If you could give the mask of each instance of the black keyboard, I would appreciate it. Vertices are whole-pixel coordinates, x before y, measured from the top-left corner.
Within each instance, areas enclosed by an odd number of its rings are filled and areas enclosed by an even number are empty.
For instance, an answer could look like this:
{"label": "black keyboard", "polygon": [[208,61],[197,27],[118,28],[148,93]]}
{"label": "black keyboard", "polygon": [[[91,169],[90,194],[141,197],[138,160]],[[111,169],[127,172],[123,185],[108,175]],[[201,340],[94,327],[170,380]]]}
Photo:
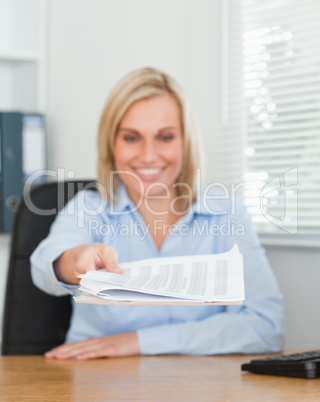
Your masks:
{"label": "black keyboard", "polygon": [[314,351],[269,357],[252,360],[248,363],[242,365],[241,368],[244,371],[249,371],[253,373],[274,375],[294,377],[313,379],[320,377],[320,350],[314,350]]}

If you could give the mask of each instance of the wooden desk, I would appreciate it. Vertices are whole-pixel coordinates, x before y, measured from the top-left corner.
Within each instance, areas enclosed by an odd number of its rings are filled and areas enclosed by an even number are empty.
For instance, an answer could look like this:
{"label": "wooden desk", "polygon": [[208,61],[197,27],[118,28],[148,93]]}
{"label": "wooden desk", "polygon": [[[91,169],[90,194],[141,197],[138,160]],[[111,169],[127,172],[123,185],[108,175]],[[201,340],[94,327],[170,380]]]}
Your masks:
{"label": "wooden desk", "polygon": [[80,362],[74,361],[49,361],[40,356],[1,356],[0,361],[0,402],[13,401],[105,401],[126,401],[130,400],[141,401],[157,401],[161,400],[170,401],[233,401],[258,402],[297,401],[302,402],[320,400],[320,379],[312,380],[299,379],[242,373],[240,369],[240,364],[251,360],[250,356],[191,357],[183,356],[139,357],[111,359],[104,359]]}

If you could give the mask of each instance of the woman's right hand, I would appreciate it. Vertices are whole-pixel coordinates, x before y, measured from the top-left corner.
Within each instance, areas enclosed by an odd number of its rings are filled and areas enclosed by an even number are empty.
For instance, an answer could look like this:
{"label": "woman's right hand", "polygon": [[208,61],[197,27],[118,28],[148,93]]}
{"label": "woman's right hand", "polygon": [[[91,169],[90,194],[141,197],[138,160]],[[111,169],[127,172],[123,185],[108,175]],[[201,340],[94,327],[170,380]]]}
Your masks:
{"label": "woman's right hand", "polygon": [[84,274],[89,271],[104,268],[109,272],[117,273],[121,273],[123,272],[118,265],[116,252],[114,248],[98,243],[91,243],[78,246],[70,249],[63,253],[54,263],[54,270],[59,281],[70,284],[79,284],[80,280],[76,275]]}

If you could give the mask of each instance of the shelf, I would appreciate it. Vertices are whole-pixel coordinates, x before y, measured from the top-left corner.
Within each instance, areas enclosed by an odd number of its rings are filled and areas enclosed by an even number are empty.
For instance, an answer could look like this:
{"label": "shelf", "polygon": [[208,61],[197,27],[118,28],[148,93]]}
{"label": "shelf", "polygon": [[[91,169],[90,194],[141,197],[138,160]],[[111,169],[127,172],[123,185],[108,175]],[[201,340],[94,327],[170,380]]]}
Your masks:
{"label": "shelf", "polygon": [[293,247],[304,247],[315,248],[319,249],[320,245],[320,240],[317,235],[318,234],[312,235],[302,235],[294,234],[296,235],[288,234],[274,234],[270,235],[264,233],[260,233],[259,236],[261,242],[263,246],[268,246],[275,247],[279,246],[284,247],[284,246]]}
{"label": "shelf", "polygon": [[37,53],[29,52],[15,51],[1,52],[0,50],[0,61],[19,62],[39,62],[41,56]]}
{"label": "shelf", "polygon": [[0,111],[17,110],[23,112],[46,112],[47,48],[48,0],[0,0]]}
{"label": "shelf", "polygon": [[0,57],[0,110],[38,111],[40,107],[38,95],[39,91],[39,63],[35,62],[17,60],[13,61],[3,60]]}

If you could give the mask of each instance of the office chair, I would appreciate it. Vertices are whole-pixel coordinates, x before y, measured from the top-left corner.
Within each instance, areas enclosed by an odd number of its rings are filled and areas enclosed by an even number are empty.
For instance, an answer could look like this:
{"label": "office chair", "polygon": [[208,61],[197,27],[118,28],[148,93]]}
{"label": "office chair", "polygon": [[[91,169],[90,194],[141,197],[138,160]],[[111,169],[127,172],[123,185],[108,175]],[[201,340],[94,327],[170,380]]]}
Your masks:
{"label": "office chair", "polygon": [[[46,294],[33,285],[30,272],[30,256],[40,242],[46,237],[58,211],[80,190],[89,188],[94,190],[96,186],[95,181],[70,181],[66,182],[53,182],[37,186],[30,191],[30,199],[22,199],[16,214],[12,235],[5,301],[2,338],[2,355],[38,355],[64,342],[66,332],[69,326],[71,311],[71,300],[70,296],[57,297]],[[39,215],[38,210],[51,211],[48,215]],[[27,205],[33,206],[31,211]]]}

